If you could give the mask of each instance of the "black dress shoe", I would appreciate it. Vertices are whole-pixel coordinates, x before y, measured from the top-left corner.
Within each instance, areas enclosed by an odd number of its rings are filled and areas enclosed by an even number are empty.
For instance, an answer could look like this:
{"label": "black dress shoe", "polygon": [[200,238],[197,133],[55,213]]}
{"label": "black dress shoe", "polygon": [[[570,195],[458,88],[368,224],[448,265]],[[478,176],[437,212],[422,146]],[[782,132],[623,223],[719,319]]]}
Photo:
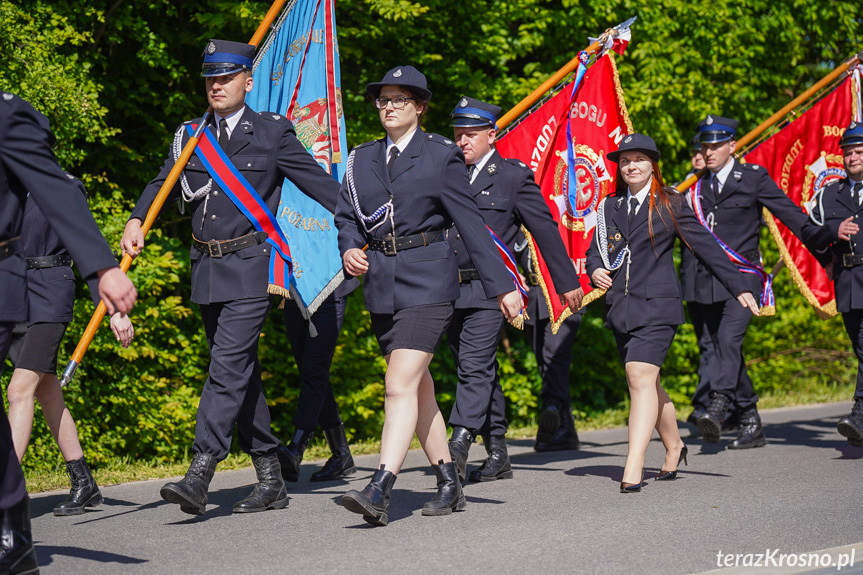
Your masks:
{"label": "black dress shoe", "polygon": [[322,469],[312,474],[310,481],[315,482],[319,482],[336,480],[353,475],[357,471],[346,436],[343,424],[336,427],[323,431],[333,455],[326,462]]}
{"label": "black dress shoe", "polygon": [[195,453],[186,475],[178,482],[167,483],[160,489],[160,496],[165,500],[171,503],[179,504],[181,511],[195,515],[203,515],[206,510],[208,487],[213,477],[217,463],[215,458],[209,454]]}
{"label": "black dress shoe", "polygon": [[276,451],[284,481],[295,482],[299,481],[300,467],[304,453],[313,437],[313,431],[308,431],[296,429],[288,446],[280,445]]}
{"label": "black dress shoe", "polygon": [[103,501],[103,497],[83,456],[77,460],[66,462],[66,470],[71,482],[70,497],[58,504],[53,511],[54,515],[59,516],[79,515],[84,513],[85,507],[94,507],[100,505]]}
{"label": "black dress shoe", "polygon": [[250,513],[285,508],[290,503],[282,475],[278,458],[275,454],[251,457],[255,468],[258,481],[251,494],[233,506],[233,513]]}
{"label": "black dress shoe", "polygon": [[856,447],[863,447],[863,400],[856,400],[851,412],[849,416],[840,419],[837,425],[837,431],[848,440],[849,444]]}
{"label": "black dress shoe", "polygon": [[710,394],[711,401],[706,412],[698,418],[697,425],[703,436],[704,442],[716,444],[720,442],[722,428],[722,424],[725,418],[727,410],[731,402],[729,398],[719,393],[714,392]]}
{"label": "black dress shoe", "polygon": [[580,448],[580,443],[575,426],[571,409],[567,408],[561,414],[562,418],[561,426],[556,429],[553,434],[548,434],[541,431],[538,432],[534,450],[538,452],[543,452],[567,450],[576,450]]}
{"label": "black dress shoe", "polygon": [[456,426],[453,429],[448,445],[452,460],[455,464],[459,480],[463,482],[466,476],[466,466],[469,453],[470,447],[475,438],[474,434],[469,430],[463,427]]}
{"label": "black dress shoe", "polygon": [[498,479],[511,479],[513,474],[504,436],[496,436],[484,437],[485,445],[488,456],[483,462],[479,468],[471,472],[469,478],[473,482],[483,482],[494,481]]}
{"label": "black dress shoe", "polygon": [[556,430],[562,426],[563,420],[562,416],[564,409],[564,405],[562,401],[554,398],[543,399],[542,408],[538,417],[538,429],[540,433],[553,434]]}
{"label": "black dress shoe", "polygon": [[384,465],[380,465],[380,469],[376,471],[370,483],[361,491],[352,490],[346,493],[341,499],[341,504],[351,512],[361,514],[368,523],[385,527],[388,523],[388,507],[393,486],[396,479],[395,475],[384,469]]}
{"label": "black dress shoe", "polygon": [[455,511],[461,511],[465,509],[466,503],[461,484],[457,476],[454,462],[445,463],[440,459],[438,464],[432,466],[437,479],[437,486],[438,490],[434,498],[423,506],[422,515],[427,516],[437,516],[448,515]]}
{"label": "black dress shoe", "polygon": [[26,494],[22,500],[9,509],[0,509],[0,573],[12,575],[39,575],[37,556],[33,544],[30,516],[30,500]]}
{"label": "black dress shoe", "polygon": [[[678,469],[676,469],[672,471],[666,471],[661,469],[659,474],[656,476],[655,481],[666,481],[675,480],[677,476]],[[688,454],[688,449],[686,445],[684,445],[681,451],[680,456],[678,462],[678,468],[679,468],[681,462],[688,466],[687,456]]]}
{"label": "black dress shoe", "polygon": [[740,415],[741,430],[737,438],[732,441],[728,444],[728,449],[745,449],[765,446],[767,442],[759,415],[755,406],[753,406]]}
{"label": "black dress shoe", "polygon": [[623,482],[620,483],[620,493],[637,493],[641,491],[642,486],[644,482],[643,478],[644,476],[644,469],[642,469],[641,480],[635,484],[631,484]]}
{"label": "black dress shoe", "polygon": [[706,413],[706,409],[699,407],[695,407],[692,412],[687,418],[686,423],[697,427],[697,421],[702,415]]}

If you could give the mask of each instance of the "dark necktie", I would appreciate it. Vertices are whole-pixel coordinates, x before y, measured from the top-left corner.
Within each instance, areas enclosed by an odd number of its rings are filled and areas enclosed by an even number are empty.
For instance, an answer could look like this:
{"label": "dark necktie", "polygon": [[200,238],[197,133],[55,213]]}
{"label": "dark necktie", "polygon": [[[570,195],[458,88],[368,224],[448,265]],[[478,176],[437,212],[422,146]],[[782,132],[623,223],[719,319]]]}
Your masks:
{"label": "dark necktie", "polygon": [[712,173],[710,183],[710,189],[714,197],[717,198],[720,192],[718,182],[717,175]]}
{"label": "dark necktie", "polygon": [[628,216],[628,226],[631,231],[633,220],[639,205],[639,200],[635,197],[630,198],[630,206]]}
{"label": "dark necktie", "polygon": [[387,164],[388,173],[391,174],[394,163],[400,152],[397,146],[393,146],[390,151],[389,158]]}
{"label": "dark necktie", "polygon": [[472,182],[474,174],[475,173],[477,168],[476,164],[472,164],[467,166],[467,170],[468,174],[469,182]]}
{"label": "dark necktie", "polygon": [[222,149],[226,151],[229,141],[229,136],[227,122],[224,118],[219,121],[219,144]]}
{"label": "dark necktie", "polygon": [[863,192],[863,182],[857,182],[854,186],[852,190],[852,198],[860,204],[861,196],[861,192]]}

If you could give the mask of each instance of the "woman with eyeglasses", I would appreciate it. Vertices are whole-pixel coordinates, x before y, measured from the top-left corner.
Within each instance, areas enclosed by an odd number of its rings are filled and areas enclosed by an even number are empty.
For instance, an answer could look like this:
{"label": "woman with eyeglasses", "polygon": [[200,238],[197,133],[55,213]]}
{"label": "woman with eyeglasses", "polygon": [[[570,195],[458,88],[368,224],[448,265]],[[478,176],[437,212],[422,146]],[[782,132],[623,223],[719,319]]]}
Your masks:
{"label": "woman with eyeglasses", "polygon": [[739,301],[758,316],[759,310],[743,276],[707,229],[699,223],[683,195],[664,184],[658,165],[660,154],[653,140],[642,134],[631,134],[625,138],[617,151],[608,152],[607,157],[618,165],[612,193],[598,205],[594,239],[587,252],[586,268],[594,287],[605,289],[606,326],[613,331],[619,354],[624,365],[631,399],[628,454],[620,489],[622,493],[640,492],[643,482],[645,453],[654,428],[657,432],[667,452],[656,481],[676,480],[679,463],[686,462],[688,451],[679,435],[674,405],[660,383],[660,369],[679,325],[685,322],[681,289],[673,261],[674,242],[678,236]]}
{"label": "woman with eyeglasses", "polygon": [[443,232],[455,223],[477,265],[487,297],[496,297],[506,318],[513,319],[521,310],[521,298],[500,257],[469,190],[469,183],[463,155],[452,140],[422,131],[419,123],[431,97],[425,76],[412,66],[399,66],[389,71],[380,82],[368,84],[366,90],[374,100],[386,137],[357,146],[350,156],[335,215],[339,246],[346,272],[354,276],[364,275],[364,300],[387,367],[385,378],[385,418],[381,441],[380,465],[369,484],[361,491],[351,490],[342,497],[342,505],[374,525],[387,525],[390,494],[415,432],[433,468],[439,489],[433,499],[424,505],[422,515],[445,515],[465,509],[465,500],[447,444],[446,426],[437,404],[429,364],[451,318],[459,290],[456,257]]}

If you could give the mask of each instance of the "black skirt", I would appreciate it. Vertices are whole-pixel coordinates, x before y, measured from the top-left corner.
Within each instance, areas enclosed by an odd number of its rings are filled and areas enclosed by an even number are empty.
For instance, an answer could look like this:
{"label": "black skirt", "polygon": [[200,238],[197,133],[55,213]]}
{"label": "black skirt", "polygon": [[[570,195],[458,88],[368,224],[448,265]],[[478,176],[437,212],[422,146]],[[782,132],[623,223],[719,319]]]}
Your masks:
{"label": "black skirt", "polygon": [[371,324],[384,357],[396,349],[411,349],[433,353],[440,342],[452,318],[454,306],[452,302],[435,304],[419,305],[399,310],[394,314],[379,314],[371,313]]}
{"label": "black skirt", "polygon": [[58,350],[68,324],[64,323],[35,323],[29,326],[25,323],[20,323],[15,326],[9,352],[9,358],[16,369],[20,368],[42,373],[56,374],[57,366]]}
{"label": "black skirt", "polygon": [[645,326],[628,333],[614,332],[619,354],[624,365],[629,362],[643,362],[661,367],[676,334],[677,326]]}

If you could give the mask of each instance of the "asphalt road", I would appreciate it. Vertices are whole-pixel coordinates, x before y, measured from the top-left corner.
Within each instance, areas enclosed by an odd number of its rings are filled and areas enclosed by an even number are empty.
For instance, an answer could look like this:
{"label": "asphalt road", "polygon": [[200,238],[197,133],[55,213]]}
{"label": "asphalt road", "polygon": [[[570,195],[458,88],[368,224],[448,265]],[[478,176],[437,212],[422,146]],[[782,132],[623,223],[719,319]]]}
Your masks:
{"label": "asphalt road", "polygon": [[[66,494],[55,492],[32,496],[33,528],[42,574],[321,573],[542,573],[697,573],[738,565],[722,573],[863,573],[863,449],[849,446],[835,430],[836,420],[850,411],[851,402],[767,411],[762,413],[769,442],[765,448],[730,452],[722,446],[710,446],[690,435],[695,429],[682,424],[682,434],[690,449],[689,463],[674,482],[652,483],[663,459],[663,448],[656,437],[647,452],[646,485],[640,494],[620,494],[618,488],[626,453],[626,428],[582,433],[581,451],[535,454],[531,440],[509,441],[515,475],[512,480],[466,485],[467,510],[447,517],[422,517],[419,510],[434,494],[434,476],[422,452],[411,452],[395,484],[388,527],[374,528],[339,505],[340,496],[349,489],[364,487],[377,464],[377,456],[358,456],[359,473],[349,482],[311,484],[307,479],[323,462],[306,462],[300,482],[289,487],[291,502],[285,510],[232,516],[232,504],[249,493],[255,480],[253,469],[216,473],[205,517],[188,516],[158,497],[163,480],[104,487],[105,504],[78,517],[55,517],[50,511]],[[818,552],[824,566],[814,567],[778,567],[780,555]],[[474,444],[469,471],[484,458],[484,447]],[[855,565],[838,570],[830,563],[840,561],[844,552],[846,564],[854,552]]]}

